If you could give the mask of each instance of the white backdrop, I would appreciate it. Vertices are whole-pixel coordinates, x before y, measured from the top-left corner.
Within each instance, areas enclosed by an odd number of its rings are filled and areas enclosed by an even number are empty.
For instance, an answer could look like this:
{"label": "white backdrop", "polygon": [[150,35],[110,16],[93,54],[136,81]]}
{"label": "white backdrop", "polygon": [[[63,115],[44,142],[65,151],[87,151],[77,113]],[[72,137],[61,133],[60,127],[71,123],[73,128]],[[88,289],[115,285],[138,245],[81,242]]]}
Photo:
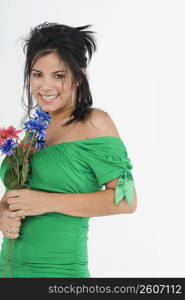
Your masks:
{"label": "white backdrop", "polygon": [[[96,31],[98,49],[92,60],[88,70],[89,80],[95,107],[103,108],[111,115],[127,148],[131,160],[134,167],[133,171],[138,199],[138,207],[134,213],[91,218],[90,222],[88,246],[89,250],[89,269],[92,277],[181,277],[185,276],[184,211],[185,207],[184,182],[184,112],[185,91],[184,87],[185,73],[185,40],[184,36],[185,22],[185,2],[178,0],[132,0],[128,1],[120,0],[93,0],[64,1],[60,0],[31,0],[1,0],[0,21],[0,82],[1,86],[0,109],[0,127],[12,125],[18,127],[24,112],[21,106],[21,98],[23,83],[24,56],[19,39],[29,32],[30,28],[45,21],[62,23],[67,25],[76,26],[92,24],[91,30]],[[0,196],[4,195],[4,185],[0,182]]]}

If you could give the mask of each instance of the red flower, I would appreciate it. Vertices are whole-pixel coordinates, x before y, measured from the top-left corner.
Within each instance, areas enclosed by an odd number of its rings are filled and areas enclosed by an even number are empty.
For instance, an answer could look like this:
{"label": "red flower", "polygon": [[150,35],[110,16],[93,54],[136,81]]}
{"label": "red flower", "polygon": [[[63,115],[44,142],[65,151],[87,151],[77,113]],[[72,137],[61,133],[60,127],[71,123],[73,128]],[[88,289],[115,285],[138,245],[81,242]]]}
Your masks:
{"label": "red flower", "polygon": [[0,145],[2,145],[7,138],[13,138],[17,139],[20,138],[16,135],[22,131],[23,130],[16,130],[16,128],[12,126],[10,126],[6,129],[5,130],[3,126],[2,130],[0,127]]}

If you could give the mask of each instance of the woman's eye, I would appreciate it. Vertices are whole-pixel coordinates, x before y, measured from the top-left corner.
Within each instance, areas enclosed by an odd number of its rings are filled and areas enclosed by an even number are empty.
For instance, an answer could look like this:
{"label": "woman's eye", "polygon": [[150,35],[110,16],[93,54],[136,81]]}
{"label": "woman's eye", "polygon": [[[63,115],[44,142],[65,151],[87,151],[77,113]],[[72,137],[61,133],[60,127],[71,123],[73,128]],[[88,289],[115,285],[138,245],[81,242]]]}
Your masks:
{"label": "woman's eye", "polygon": [[[59,76],[56,78],[62,78],[66,76],[63,74],[57,74],[54,76]],[[33,76],[36,77],[40,77],[40,74],[38,73],[33,73]]]}
{"label": "woman's eye", "polygon": [[56,76],[60,76],[57,78],[62,78],[66,76],[63,74],[56,74]]}
{"label": "woman's eye", "polygon": [[33,73],[33,76],[36,77],[38,76],[36,75],[40,76],[40,74],[38,73]]}

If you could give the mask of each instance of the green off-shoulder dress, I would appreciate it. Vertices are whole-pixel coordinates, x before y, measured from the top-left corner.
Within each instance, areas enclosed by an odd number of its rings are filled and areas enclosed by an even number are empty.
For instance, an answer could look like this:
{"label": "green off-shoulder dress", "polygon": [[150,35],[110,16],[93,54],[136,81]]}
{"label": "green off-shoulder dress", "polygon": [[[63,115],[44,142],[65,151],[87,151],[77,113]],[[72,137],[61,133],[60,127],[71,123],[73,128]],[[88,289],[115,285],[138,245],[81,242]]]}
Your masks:
{"label": "green off-shoulder dress", "polygon": [[[128,156],[127,150],[121,138],[113,136],[102,136],[93,138],[72,141],[46,146],[31,156],[30,161],[32,172],[29,176],[29,188],[48,192],[63,193],[91,193],[102,190],[104,184],[116,178],[119,178],[115,191],[115,205],[117,205],[125,198],[129,205],[132,205],[134,194],[134,182],[131,170],[133,167]],[[91,278],[88,266],[88,230],[90,217],[77,217],[59,213],[45,213],[45,214],[34,216],[27,216],[22,220],[19,237],[14,240],[14,245],[12,257],[12,277],[18,277],[41,278],[45,277],[52,278],[80,278],[82,277]],[[8,243],[9,238],[3,237],[2,248],[0,254],[0,277],[2,277]],[[7,169],[4,159],[1,164],[0,175],[4,184],[4,176]],[[3,277],[9,277],[8,273]]]}

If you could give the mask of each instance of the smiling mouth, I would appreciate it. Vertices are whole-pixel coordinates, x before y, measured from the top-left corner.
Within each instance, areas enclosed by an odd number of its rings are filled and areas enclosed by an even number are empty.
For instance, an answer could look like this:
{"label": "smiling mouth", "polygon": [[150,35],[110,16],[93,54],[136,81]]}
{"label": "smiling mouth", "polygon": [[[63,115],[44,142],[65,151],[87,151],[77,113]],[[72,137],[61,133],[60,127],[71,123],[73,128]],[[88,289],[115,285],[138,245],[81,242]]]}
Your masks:
{"label": "smiling mouth", "polygon": [[47,96],[49,97],[40,94],[41,99],[42,101],[50,103],[51,102],[56,99],[59,95],[60,94],[58,94],[54,96]]}

